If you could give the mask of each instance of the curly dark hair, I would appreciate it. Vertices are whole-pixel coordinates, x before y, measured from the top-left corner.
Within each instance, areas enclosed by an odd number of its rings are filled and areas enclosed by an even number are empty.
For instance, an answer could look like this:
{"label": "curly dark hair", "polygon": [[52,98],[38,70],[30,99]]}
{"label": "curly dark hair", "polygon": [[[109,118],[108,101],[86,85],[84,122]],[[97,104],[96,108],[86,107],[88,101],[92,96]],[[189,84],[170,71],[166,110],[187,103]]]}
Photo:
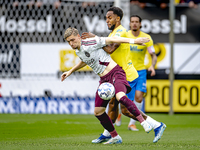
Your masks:
{"label": "curly dark hair", "polygon": [[113,13],[120,17],[120,21],[123,17],[123,12],[121,8],[117,7],[112,7],[108,9],[107,12],[109,11],[113,11]]}

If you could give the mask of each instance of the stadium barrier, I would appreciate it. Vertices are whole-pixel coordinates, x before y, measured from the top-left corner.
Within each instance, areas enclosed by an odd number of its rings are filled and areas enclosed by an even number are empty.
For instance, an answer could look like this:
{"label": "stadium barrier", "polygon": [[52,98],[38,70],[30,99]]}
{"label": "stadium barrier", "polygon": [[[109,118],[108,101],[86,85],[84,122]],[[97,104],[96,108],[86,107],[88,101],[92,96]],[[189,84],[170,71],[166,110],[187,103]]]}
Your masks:
{"label": "stadium barrier", "polygon": [[[107,36],[109,32],[106,25],[105,16],[107,9],[114,5],[113,0],[99,2],[92,6],[83,7],[82,1],[64,1],[59,8],[55,8],[50,4],[46,4],[40,7],[35,7],[29,8],[24,2],[15,8],[9,1],[1,5],[0,16],[0,38],[1,42],[0,49],[0,113],[84,113],[93,114],[94,95],[98,84],[98,76],[94,75],[90,68],[86,67],[78,72],[73,74],[69,79],[62,83],[60,81],[60,76],[63,71],[68,70],[79,61],[74,52],[63,39],[63,33],[65,29],[73,25],[81,32],[91,32],[100,36]],[[179,75],[192,74],[196,75],[197,84],[200,77],[200,69],[199,65],[200,51],[200,32],[199,27],[200,21],[198,17],[200,13],[199,9],[191,9],[186,6],[176,6],[176,16],[174,32],[175,34],[174,57],[175,76]],[[142,25],[145,32],[151,35],[154,41],[154,46],[158,59],[156,67],[158,73],[162,69],[164,73],[158,75],[153,79],[163,79],[163,76],[168,76],[170,65],[170,47],[168,34],[170,30],[168,17],[169,9],[162,9],[155,7],[147,7],[143,10],[136,5],[129,5],[126,0],[123,4],[123,9],[125,13],[123,24],[128,30],[129,26],[129,17],[133,14],[138,14],[143,18]],[[152,85],[150,80],[148,80],[147,87],[148,90],[145,102],[145,112],[168,112],[169,108],[167,95],[169,83],[165,85],[165,81],[160,80],[156,81]],[[199,112],[199,93],[200,89],[198,85],[189,87],[180,85],[175,89],[174,106],[174,112]],[[78,100],[72,100],[66,98],[70,97],[77,97],[73,94],[76,93],[82,98]],[[147,54],[146,65],[150,64],[150,56]],[[46,91],[49,91],[51,97],[46,99]],[[90,97],[90,101],[85,101],[84,97]],[[183,80],[182,85],[190,81]],[[158,85],[163,82],[162,87]],[[63,98],[61,99],[54,99],[57,97]],[[63,107],[59,105],[65,103]],[[178,91],[180,96],[177,96]]]}

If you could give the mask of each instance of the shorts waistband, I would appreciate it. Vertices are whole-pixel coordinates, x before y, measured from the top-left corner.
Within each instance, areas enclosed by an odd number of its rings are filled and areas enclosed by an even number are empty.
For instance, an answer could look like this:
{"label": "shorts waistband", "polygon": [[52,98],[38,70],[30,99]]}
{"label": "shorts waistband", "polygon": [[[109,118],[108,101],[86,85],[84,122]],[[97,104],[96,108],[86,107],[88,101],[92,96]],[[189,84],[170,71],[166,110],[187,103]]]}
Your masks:
{"label": "shorts waistband", "polygon": [[99,78],[104,79],[106,78],[112,74],[113,74],[113,71],[114,73],[117,69],[118,68],[122,68],[118,65],[116,65],[110,72],[105,75]]}

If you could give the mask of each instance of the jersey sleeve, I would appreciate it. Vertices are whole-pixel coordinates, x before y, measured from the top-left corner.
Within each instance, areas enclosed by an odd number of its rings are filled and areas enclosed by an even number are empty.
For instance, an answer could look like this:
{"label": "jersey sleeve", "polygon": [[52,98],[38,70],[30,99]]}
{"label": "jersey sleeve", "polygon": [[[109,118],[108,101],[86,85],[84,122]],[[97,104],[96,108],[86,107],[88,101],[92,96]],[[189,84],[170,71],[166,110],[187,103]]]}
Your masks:
{"label": "jersey sleeve", "polygon": [[105,46],[106,46],[106,39],[105,41],[106,37],[100,37],[96,36],[95,38],[97,42],[97,48],[101,48]]}
{"label": "jersey sleeve", "polygon": [[153,41],[150,35],[149,38],[150,40],[147,44],[146,42],[147,48],[147,49],[150,54],[155,53],[155,50],[153,46]]}

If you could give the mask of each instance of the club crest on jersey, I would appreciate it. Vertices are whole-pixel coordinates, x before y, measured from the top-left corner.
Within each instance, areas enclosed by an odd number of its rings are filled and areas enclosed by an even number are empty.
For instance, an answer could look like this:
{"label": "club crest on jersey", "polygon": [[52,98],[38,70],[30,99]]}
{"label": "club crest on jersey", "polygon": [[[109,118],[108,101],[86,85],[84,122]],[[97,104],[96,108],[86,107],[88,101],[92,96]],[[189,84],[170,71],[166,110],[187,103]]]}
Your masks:
{"label": "club crest on jersey", "polygon": [[90,54],[89,53],[85,51],[85,53],[86,57],[90,57]]}

